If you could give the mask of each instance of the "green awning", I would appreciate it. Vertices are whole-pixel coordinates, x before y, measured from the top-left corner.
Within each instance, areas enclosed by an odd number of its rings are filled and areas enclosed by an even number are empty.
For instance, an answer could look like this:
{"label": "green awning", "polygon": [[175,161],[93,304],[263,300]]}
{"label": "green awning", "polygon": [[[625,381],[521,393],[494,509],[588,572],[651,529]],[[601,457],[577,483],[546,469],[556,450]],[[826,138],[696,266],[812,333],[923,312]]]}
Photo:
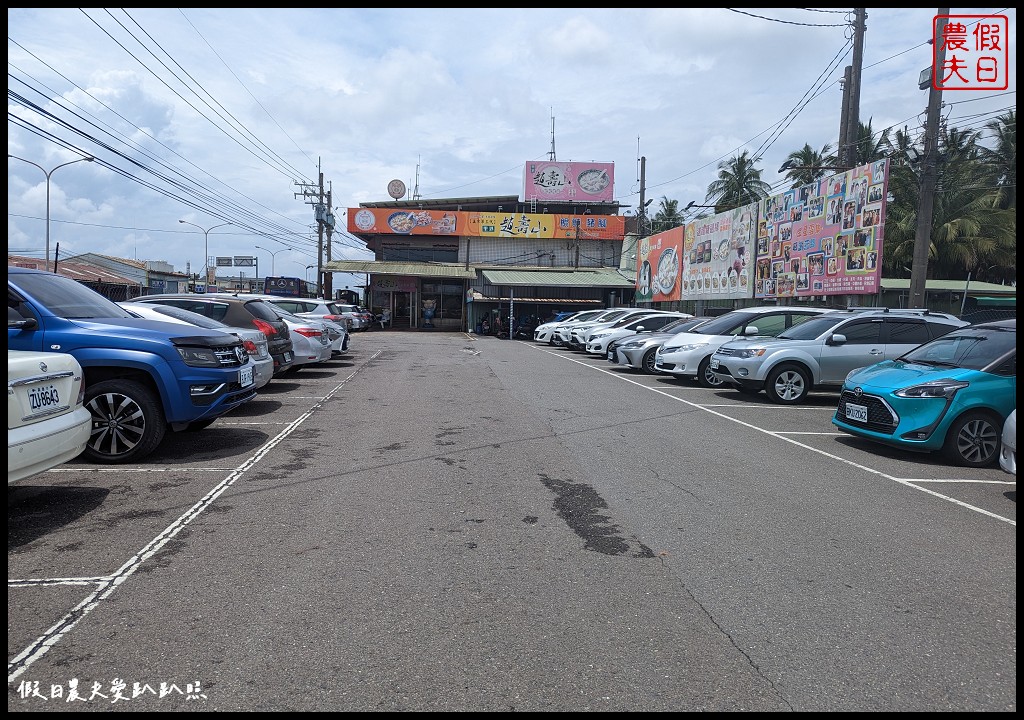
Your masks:
{"label": "green awning", "polygon": [[483,270],[482,275],[485,281],[494,286],[608,288],[635,288],[634,278],[627,278],[615,268],[590,268],[563,271],[511,270]]}
{"label": "green awning", "polygon": [[1015,307],[1016,303],[1016,297],[985,297],[983,296],[975,298],[977,305],[989,307],[999,306],[1006,307]]}

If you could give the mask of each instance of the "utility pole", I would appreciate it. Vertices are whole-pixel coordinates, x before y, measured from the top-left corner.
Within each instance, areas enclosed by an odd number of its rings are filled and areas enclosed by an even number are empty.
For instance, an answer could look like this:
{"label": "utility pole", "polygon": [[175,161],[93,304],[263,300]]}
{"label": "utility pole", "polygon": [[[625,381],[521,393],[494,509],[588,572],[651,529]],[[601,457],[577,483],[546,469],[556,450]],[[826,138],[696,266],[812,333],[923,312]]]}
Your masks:
{"label": "utility pole", "polygon": [[842,99],[839,138],[839,142],[836,155],[837,159],[837,165],[841,167],[853,167],[846,162],[849,137],[848,129],[850,116],[850,98],[852,78],[852,66],[845,66],[844,77],[842,84]]}
{"label": "utility pole", "polygon": [[[916,229],[908,304],[908,308],[926,308],[926,283],[931,240],[935,188],[937,177],[939,124],[942,93],[937,87],[936,76],[943,71],[945,55],[944,32],[947,22],[944,16],[937,20],[935,42],[939,44],[934,50],[932,69],[932,82],[930,87],[925,132],[924,165],[922,170]],[[951,8],[938,8],[938,15],[948,16]]]}
{"label": "utility pole", "polygon": [[863,55],[864,35],[866,28],[866,8],[855,8],[853,60],[850,78],[849,113],[849,119],[847,125],[847,155],[841,165],[847,167],[857,167],[859,136],[859,108]]}
{"label": "utility pole", "polygon": [[[327,215],[325,219],[326,239],[326,256],[328,264],[332,259],[332,246],[331,244],[334,227],[334,220],[332,210],[332,191],[328,189],[326,198]],[[323,297],[328,300],[333,299],[333,273],[323,273]]]}
{"label": "utility pole", "polygon": [[314,186],[310,184],[299,184],[302,189],[296,196],[300,195],[307,199],[309,204],[313,205],[318,228],[318,239],[317,276],[317,294],[322,297],[324,292],[323,278],[324,230],[329,221],[329,208],[325,206],[323,170],[318,173],[318,184]]}
{"label": "utility pole", "polygon": [[646,157],[641,155],[640,162],[640,193],[639,200],[638,221],[639,227],[636,235],[641,238],[646,236],[646,217],[647,207],[645,199],[645,175]]}

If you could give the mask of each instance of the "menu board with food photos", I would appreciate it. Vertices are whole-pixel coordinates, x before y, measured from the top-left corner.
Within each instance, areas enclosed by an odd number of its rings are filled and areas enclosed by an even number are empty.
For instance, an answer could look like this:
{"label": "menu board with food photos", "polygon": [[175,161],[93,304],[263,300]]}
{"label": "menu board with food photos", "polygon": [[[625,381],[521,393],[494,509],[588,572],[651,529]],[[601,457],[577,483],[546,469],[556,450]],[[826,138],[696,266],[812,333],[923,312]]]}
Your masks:
{"label": "menu board with food photos", "polygon": [[765,199],[758,203],[757,249],[754,273],[754,298],[765,298],[877,293],[879,289],[888,177],[888,159],[882,159]]}
{"label": "menu board with food photos", "polygon": [[681,257],[684,232],[684,227],[681,226],[641,239],[639,246],[635,302],[656,302],[680,300],[680,285]]}
{"label": "menu board with food photos", "polygon": [[753,203],[687,224],[683,246],[682,292],[681,300],[740,299],[751,297],[751,273],[754,233],[757,204]]}

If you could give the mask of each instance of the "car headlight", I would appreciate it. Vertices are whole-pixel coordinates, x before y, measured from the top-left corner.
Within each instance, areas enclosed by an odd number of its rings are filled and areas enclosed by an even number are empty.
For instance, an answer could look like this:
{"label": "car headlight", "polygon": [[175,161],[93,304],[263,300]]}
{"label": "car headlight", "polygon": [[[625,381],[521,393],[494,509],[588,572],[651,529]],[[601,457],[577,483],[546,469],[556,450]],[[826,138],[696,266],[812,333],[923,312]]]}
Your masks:
{"label": "car headlight", "polygon": [[939,379],[899,390],[894,393],[897,397],[912,398],[950,398],[959,390],[969,386],[969,382],[950,379]]}
{"label": "car headlight", "polygon": [[618,346],[622,349],[635,349],[641,347],[644,343],[641,341],[631,341]]}
{"label": "car headlight", "polygon": [[756,357],[760,357],[764,355],[767,349],[763,348],[747,348],[734,351],[734,356],[740,359],[748,359]]}
{"label": "car headlight", "polygon": [[220,367],[220,361],[212,348],[208,348],[192,346],[177,346],[176,349],[185,364],[191,367]]}
{"label": "car headlight", "polygon": [[696,344],[688,344],[672,348],[676,351],[687,352],[707,347],[707,344],[703,343]]}
{"label": "car headlight", "polygon": [[593,341],[605,337],[611,334],[610,332],[600,332],[602,333],[596,333],[589,338]]}

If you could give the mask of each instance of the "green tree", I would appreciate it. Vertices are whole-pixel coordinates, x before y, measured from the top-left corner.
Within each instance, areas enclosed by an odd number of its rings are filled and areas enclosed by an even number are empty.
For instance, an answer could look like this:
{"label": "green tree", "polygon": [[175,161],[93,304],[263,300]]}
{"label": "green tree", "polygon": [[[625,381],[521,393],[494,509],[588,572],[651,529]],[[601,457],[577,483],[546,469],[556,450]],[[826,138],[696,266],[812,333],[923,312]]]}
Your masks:
{"label": "green tree", "polygon": [[[979,132],[949,127],[940,133],[937,172],[930,236],[928,278],[965,280],[969,272],[974,279],[998,282],[1015,278],[1016,239],[1015,230],[1015,209],[998,207],[1004,189],[997,179],[1007,169],[1000,155],[986,152],[978,144]],[[907,277],[916,237],[923,150],[902,140],[898,132],[891,156],[889,190],[894,199],[887,207],[883,254],[883,270],[888,276]]]}
{"label": "green tree", "polygon": [[788,167],[786,178],[794,189],[811,183],[828,175],[834,174],[838,161],[831,144],[825,144],[820,151],[814,150],[810,145],[805,143],[804,148],[790,153],[785,160],[783,167]]}
{"label": "green tree", "polygon": [[677,200],[667,198],[667,196],[662,196],[659,202],[659,208],[653,219],[653,224],[652,233],[658,233],[683,225],[685,221]]}
{"label": "green tree", "polygon": [[761,179],[762,170],[755,168],[755,160],[751,159],[748,151],[744,151],[739,155],[718,164],[718,179],[709,184],[706,197],[707,201],[715,205],[714,212],[719,213],[755,202],[768,196],[771,190],[771,185]]}
{"label": "green tree", "polygon": [[995,140],[993,148],[979,146],[978,153],[979,159],[989,167],[998,186],[993,194],[994,206],[1001,209],[1015,208],[1016,130],[1014,110],[1009,110],[1006,114],[988,123],[985,127]]}

